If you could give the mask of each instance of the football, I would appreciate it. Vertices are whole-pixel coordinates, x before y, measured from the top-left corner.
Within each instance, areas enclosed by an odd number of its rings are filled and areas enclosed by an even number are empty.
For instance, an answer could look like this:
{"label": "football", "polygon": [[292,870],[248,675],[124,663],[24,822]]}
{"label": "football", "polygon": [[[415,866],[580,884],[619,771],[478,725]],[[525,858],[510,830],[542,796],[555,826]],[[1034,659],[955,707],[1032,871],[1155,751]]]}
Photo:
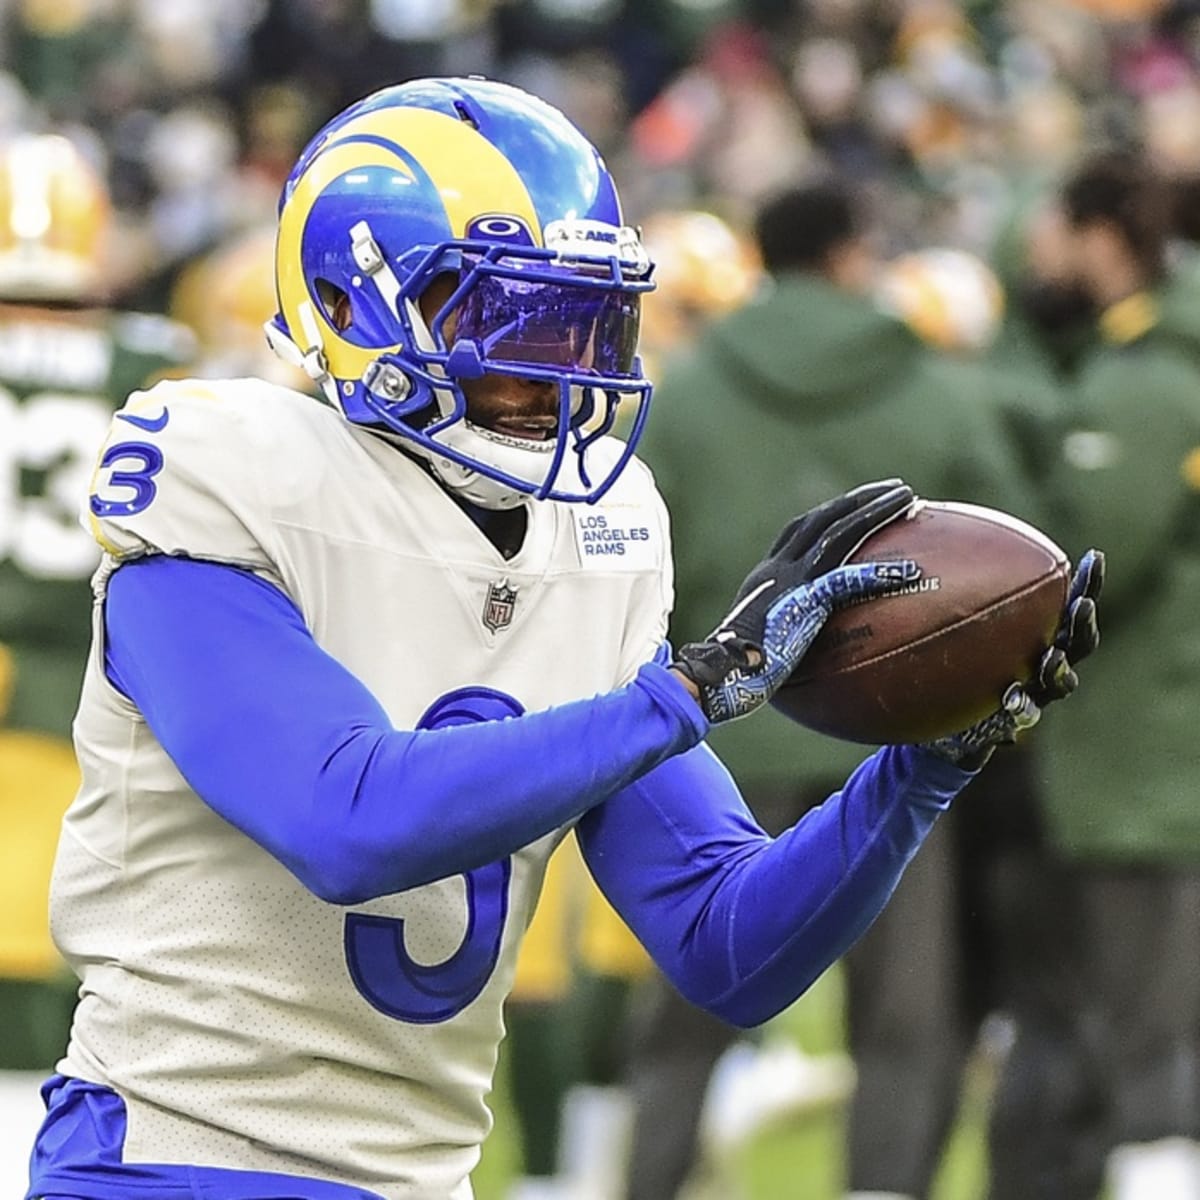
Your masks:
{"label": "football", "polygon": [[969,504],[918,500],[908,512],[867,539],[847,560],[853,562],[911,558],[922,568],[919,580],[834,613],[796,670],[770,702],[777,710],[802,725],[840,739],[873,744],[920,742],[961,731],[996,710],[1009,683],[1030,679],[1042,654],[1051,642],[1068,594],[1070,567],[1066,554],[1041,531],[1003,512]]}

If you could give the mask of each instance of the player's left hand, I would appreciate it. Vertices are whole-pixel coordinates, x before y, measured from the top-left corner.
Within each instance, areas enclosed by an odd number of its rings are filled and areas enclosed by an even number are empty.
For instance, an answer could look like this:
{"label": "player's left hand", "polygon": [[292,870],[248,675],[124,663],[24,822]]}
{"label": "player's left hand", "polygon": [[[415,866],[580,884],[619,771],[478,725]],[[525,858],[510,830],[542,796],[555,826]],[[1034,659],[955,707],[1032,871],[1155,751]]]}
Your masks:
{"label": "player's left hand", "polygon": [[1105,562],[1102,551],[1090,549],[1082,557],[1074,573],[1061,620],[1053,642],[1040,659],[1034,678],[1024,683],[1014,681],[1006,690],[997,711],[964,731],[925,744],[937,754],[972,770],[985,763],[997,746],[1015,742],[1020,734],[1036,725],[1047,705],[1070,695],[1080,683],[1074,667],[1098,647],[1100,639],[1096,603],[1103,585]]}
{"label": "player's left hand", "polygon": [[792,520],[740,587],[731,610],[705,641],[683,645],[671,666],[695,685],[704,714],[713,724],[742,717],[764,705],[791,674],[833,610],[856,599],[878,594],[917,577],[920,568],[910,560],[842,565],[849,554],[870,535],[906,510],[915,498],[912,489],[896,478],[858,487]]}

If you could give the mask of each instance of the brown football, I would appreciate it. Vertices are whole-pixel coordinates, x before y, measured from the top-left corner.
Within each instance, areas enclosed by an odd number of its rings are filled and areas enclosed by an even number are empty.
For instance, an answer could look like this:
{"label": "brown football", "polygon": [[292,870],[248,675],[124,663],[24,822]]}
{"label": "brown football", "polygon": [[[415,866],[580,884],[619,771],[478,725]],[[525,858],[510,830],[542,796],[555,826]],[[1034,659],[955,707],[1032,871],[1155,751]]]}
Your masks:
{"label": "brown football", "polygon": [[962,730],[995,710],[1008,684],[1029,679],[1056,629],[1068,593],[1070,565],[1065,553],[1041,531],[1003,512],[968,504],[919,500],[908,513],[866,540],[848,559],[852,562],[910,558],[921,566],[921,578],[896,591],[835,611],[794,673],[772,699],[772,706],[796,722],[839,739],[875,744],[920,742]]}

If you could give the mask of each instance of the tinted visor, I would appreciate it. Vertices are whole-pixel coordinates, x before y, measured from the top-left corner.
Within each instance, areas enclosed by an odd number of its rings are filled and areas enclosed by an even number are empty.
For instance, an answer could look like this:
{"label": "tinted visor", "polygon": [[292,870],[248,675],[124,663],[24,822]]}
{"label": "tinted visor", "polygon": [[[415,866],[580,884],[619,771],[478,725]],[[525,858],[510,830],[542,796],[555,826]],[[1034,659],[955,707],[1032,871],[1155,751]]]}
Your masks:
{"label": "tinted visor", "polygon": [[471,339],[481,346],[485,360],[521,365],[532,364],[576,370],[600,376],[632,376],[640,321],[640,294],[586,283],[549,283],[496,275],[480,275],[457,305],[454,339]]}

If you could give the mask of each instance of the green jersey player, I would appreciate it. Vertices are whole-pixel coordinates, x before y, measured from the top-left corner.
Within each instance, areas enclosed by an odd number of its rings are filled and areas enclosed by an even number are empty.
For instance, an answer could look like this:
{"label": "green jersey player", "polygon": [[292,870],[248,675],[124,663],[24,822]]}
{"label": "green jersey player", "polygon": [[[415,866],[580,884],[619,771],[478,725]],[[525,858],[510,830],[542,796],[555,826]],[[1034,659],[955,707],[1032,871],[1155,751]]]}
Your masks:
{"label": "green jersey player", "polygon": [[[191,338],[185,327],[159,317],[115,312],[103,305],[106,251],[112,226],[109,197],[99,174],[72,142],[58,136],[23,135],[0,148],[0,818],[6,835],[0,841],[0,905],[5,913],[0,940],[0,1069],[45,1071],[64,1048],[75,985],[52,946],[46,919],[46,894],[60,817],[77,789],[78,774],[69,739],[90,633],[90,580],[100,553],[77,519],[78,495],[87,489],[96,447],[131,388],[177,370],[188,356]],[[37,1107],[36,1087],[29,1087],[28,1102]]]}

